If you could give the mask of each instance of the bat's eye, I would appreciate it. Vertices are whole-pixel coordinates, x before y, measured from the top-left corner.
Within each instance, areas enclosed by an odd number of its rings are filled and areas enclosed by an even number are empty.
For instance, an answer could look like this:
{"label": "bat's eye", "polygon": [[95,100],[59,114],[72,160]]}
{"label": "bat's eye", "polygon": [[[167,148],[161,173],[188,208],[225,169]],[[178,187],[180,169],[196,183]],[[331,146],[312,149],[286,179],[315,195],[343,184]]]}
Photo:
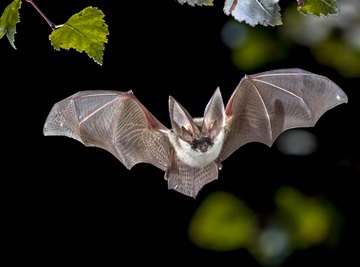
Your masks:
{"label": "bat's eye", "polygon": [[210,137],[203,137],[204,136],[194,139],[192,143],[191,142],[192,149],[203,153],[207,152],[209,149],[213,144],[213,143]]}

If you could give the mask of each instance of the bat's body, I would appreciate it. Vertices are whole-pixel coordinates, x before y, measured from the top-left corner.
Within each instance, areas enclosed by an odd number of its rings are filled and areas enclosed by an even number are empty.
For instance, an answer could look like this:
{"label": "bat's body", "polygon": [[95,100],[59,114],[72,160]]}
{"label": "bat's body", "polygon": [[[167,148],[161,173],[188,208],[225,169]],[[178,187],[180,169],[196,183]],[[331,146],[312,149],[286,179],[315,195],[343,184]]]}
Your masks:
{"label": "bat's body", "polygon": [[[199,150],[194,150],[188,142],[184,141],[180,138],[174,133],[170,131],[169,134],[169,140],[173,147],[179,160],[188,165],[195,168],[201,168],[206,166],[214,162],[218,159],[224,142],[225,134],[225,124],[223,124],[222,129],[219,134],[214,140],[212,146],[208,146],[205,139],[202,144],[201,141],[198,145],[200,148]],[[199,119],[202,124],[203,118]],[[202,146],[203,151],[200,150]]]}
{"label": "bat's body", "polygon": [[314,126],[318,119],[328,110],[347,101],[347,96],[337,85],[325,77],[298,69],[283,69],[247,76],[242,79],[225,107],[219,89],[217,89],[206,107],[203,118],[193,119],[187,111],[173,98],[169,97],[169,107],[171,130],[164,126],[139,102],[132,92],[102,91],[85,91],[79,92],[55,104],[46,121],[44,128],[44,135],[62,135],[74,138],[87,146],[94,146],[102,148],[113,154],[130,170],[136,163],[149,163],[163,170],[170,188],[189,196],[195,197],[201,188],[218,177],[218,171],[221,167],[221,162],[243,145],[250,142],[261,142],[270,146],[283,131],[289,128]]}

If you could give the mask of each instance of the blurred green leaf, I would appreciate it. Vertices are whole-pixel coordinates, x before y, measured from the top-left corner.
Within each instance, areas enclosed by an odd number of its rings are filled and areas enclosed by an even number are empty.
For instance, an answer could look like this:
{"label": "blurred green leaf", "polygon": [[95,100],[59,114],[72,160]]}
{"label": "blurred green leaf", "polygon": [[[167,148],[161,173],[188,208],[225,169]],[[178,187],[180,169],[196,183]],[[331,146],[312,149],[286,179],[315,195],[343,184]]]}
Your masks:
{"label": "blurred green leaf", "polygon": [[181,4],[187,3],[192,6],[199,5],[207,5],[212,6],[214,0],[179,0],[177,1]]}
{"label": "blurred green leaf", "polygon": [[339,4],[337,0],[298,0],[298,11],[304,14],[310,14],[318,16],[320,16],[339,15]]}
{"label": "blurred green leaf", "polygon": [[273,38],[273,35],[267,31],[257,28],[249,30],[248,27],[243,26],[246,30],[246,37],[242,43],[238,46],[233,48],[232,53],[232,60],[234,64],[240,69],[244,71],[251,71],[264,65],[269,64],[272,62],[275,62],[283,58],[287,55],[287,46],[278,39]]}
{"label": "blurred green leaf", "polygon": [[4,11],[1,17],[0,18],[0,39],[6,34],[7,37],[10,43],[14,49],[16,49],[15,42],[16,24],[20,21],[19,10],[21,6],[21,0],[15,0],[7,6]]}
{"label": "blurred green leaf", "polygon": [[313,55],[320,63],[325,64],[332,67],[336,69],[345,77],[360,77],[360,50],[355,49],[351,47],[351,46],[335,37],[317,46],[313,47]]}
{"label": "blurred green leaf", "polygon": [[294,246],[300,248],[305,248],[319,244],[325,240],[330,234],[332,217],[331,216],[332,212],[329,210],[327,205],[325,205],[316,199],[304,195],[295,189],[290,187],[282,187],[276,194],[275,199],[281,214],[286,218],[289,230],[289,233],[293,240]]}
{"label": "blurred green leaf", "polygon": [[189,226],[189,236],[193,243],[203,248],[222,251],[231,250],[246,247],[249,242],[252,241],[254,233],[256,230],[255,216],[251,210],[242,202],[236,197],[231,194],[224,192],[215,192],[206,198],[202,203],[194,215]]}
{"label": "blurred green leaf", "polygon": [[109,34],[108,27],[105,22],[103,12],[97,8],[93,7],[87,7],[78,13],[74,14],[65,24],[58,26],[59,28],[53,31],[49,37],[52,44],[56,50],[60,50],[60,48],[68,49],[72,48],[80,52],[84,51],[100,65],[103,63],[103,56],[104,46],[107,41],[107,35]]}

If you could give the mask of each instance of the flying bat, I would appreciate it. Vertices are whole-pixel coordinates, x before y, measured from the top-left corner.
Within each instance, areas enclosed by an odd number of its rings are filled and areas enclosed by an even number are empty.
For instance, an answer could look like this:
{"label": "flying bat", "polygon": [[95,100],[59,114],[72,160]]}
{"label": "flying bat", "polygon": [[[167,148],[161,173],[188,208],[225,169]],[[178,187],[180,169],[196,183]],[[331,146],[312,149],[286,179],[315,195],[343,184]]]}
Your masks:
{"label": "flying bat", "polygon": [[292,128],[313,126],[324,113],[338,105],[347,102],[347,96],[339,86],[326,77],[299,69],[279,69],[243,77],[225,107],[218,87],[206,107],[202,118],[193,118],[186,109],[171,96],[169,98],[169,110],[171,130],[159,122],[135,96],[132,91],[126,92],[98,90],[90,91],[81,91],[55,104],[47,117],[44,127],[44,135],[60,135],[73,138],[88,146],[100,147],[113,154],[128,170],[138,163],[149,163],[164,171],[169,189],[173,189],[188,196],[195,197],[203,186],[218,178],[218,172],[222,167],[221,163],[239,148],[250,142],[260,142],[270,146],[283,131]]}

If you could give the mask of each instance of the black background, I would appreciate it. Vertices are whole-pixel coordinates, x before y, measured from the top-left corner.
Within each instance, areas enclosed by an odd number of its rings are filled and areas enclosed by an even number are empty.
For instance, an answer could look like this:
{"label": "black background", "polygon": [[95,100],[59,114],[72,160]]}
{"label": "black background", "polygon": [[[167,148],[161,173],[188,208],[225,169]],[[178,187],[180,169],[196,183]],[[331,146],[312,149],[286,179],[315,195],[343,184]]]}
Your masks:
{"label": "black background", "polygon": [[[204,198],[212,192],[222,189],[234,193],[259,213],[272,212],[274,191],[282,185],[291,185],[309,195],[326,195],[344,214],[346,222],[338,250],[332,252],[321,246],[295,253],[285,262],[284,266],[327,264],[333,262],[341,264],[351,260],[357,241],[354,237],[358,227],[354,221],[358,205],[358,190],[355,184],[359,178],[359,79],[342,78],[337,72],[314,61],[306,47],[294,46],[287,59],[279,63],[265,66],[255,72],[278,68],[299,67],[327,76],[343,88],[350,102],[326,113],[311,131],[320,140],[319,149],[315,154],[305,157],[284,156],[274,148],[255,143],[246,145],[225,161],[218,180],[205,186],[195,200],[168,189],[162,172],[151,165],[139,164],[129,171],[107,152],[96,148],[87,148],[74,140],[63,137],[43,137],[42,128],[47,115],[54,103],[80,90],[107,89],[126,91],[131,89],[142,102],[160,121],[169,126],[167,103],[169,94],[173,96],[194,116],[201,116],[215,88],[219,86],[226,101],[244,74],[231,63],[229,49],[222,43],[220,35],[222,26],[229,18],[223,14],[221,1],[215,1],[215,7],[192,7],[178,4],[175,0],[146,1],[38,1],[37,4],[55,24],[63,23],[73,14],[90,5],[99,7],[105,14],[110,33],[104,54],[104,63],[101,67],[85,55],[72,51],[55,52],[48,39],[51,29],[29,4],[24,2],[21,9],[21,21],[17,27],[16,41],[17,51],[12,48],[4,37],[0,42],[3,103],[1,109],[3,144],[3,220],[6,225],[3,231],[10,237],[5,243],[15,262],[24,260],[28,263],[105,263],[109,261],[120,264],[129,260],[133,265],[141,262],[152,263],[220,263],[224,265],[260,266],[249,253],[243,250],[222,253],[203,250],[192,245],[187,236],[187,227],[193,213]],[[1,1],[1,11],[11,1]]]}

